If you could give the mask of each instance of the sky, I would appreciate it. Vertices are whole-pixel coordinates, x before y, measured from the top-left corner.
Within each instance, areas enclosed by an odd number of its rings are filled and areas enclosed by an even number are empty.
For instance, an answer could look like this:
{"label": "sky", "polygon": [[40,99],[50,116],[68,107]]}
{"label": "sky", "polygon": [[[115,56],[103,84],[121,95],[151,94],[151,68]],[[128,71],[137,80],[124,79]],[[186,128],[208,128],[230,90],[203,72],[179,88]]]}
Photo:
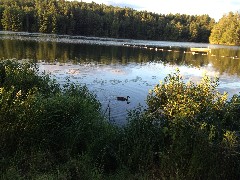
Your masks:
{"label": "sky", "polygon": [[236,12],[236,11],[240,11],[240,0],[81,0],[84,2],[91,2],[93,1],[97,3],[123,7],[129,7],[138,10],[146,10],[152,12],[154,12],[160,14],[170,14],[168,13],[176,14],[176,13],[192,15],[197,15],[208,14],[210,17],[214,18],[217,22],[224,14],[226,14],[231,11]]}

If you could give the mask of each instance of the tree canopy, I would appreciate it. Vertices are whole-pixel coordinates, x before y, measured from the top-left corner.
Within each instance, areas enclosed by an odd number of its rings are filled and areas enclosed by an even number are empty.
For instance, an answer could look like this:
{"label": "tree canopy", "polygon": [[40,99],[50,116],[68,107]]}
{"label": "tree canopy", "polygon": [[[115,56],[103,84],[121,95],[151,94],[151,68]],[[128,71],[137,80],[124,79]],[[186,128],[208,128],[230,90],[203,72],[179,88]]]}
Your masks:
{"label": "tree canopy", "polygon": [[217,44],[236,45],[240,45],[240,16],[239,12],[235,12],[237,13],[230,12],[222,17],[217,24],[213,27],[210,38],[209,37],[210,43]]}
{"label": "tree canopy", "polygon": [[95,2],[89,3],[73,1],[57,0],[0,0],[0,30],[19,31],[50,33],[74,35],[93,36],[120,38],[142,39],[153,40],[189,41],[196,42],[208,42],[211,30],[216,21],[207,15],[200,15],[170,14],[158,14],[145,11],[138,11],[131,8],[123,8],[94,3]]}

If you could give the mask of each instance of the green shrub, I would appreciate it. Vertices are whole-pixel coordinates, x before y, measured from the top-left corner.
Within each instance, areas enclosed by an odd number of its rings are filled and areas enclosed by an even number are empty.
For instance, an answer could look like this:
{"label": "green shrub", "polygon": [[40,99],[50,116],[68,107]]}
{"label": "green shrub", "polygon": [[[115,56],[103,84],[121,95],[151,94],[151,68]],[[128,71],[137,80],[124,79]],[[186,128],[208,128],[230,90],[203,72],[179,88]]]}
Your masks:
{"label": "green shrub", "polygon": [[146,169],[153,167],[156,162],[158,162],[158,157],[160,150],[164,147],[163,138],[163,132],[158,123],[154,123],[154,119],[152,119],[143,114],[141,106],[133,111],[129,112],[129,117],[128,124],[124,128],[124,136],[122,137],[122,141],[120,145],[120,151],[122,163],[126,165],[133,172],[137,172],[140,170],[142,173],[146,171]]}
{"label": "green shrub", "polygon": [[227,94],[221,94],[215,89],[218,85],[218,79],[213,79],[213,80],[206,76],[203,77],[201,83],[195,84],[190,81],[185,83],[178,69],[174,74],[171,74],[166,77],[163,82],[155,86],[154,90],[150,92],[149,96],[147,98],[148,110],[151,115],[155,117],[158,117],[162,115],[168,119],[172,123],[181,119],[187,119],[188,123],[192,123],[197,122],[206,121],[210,123],[215,123],[217,119],[223,114],[222,110],[224,109],[225,104],[227,100]]}
{"label": "green shrub", "polygon": [[23,97],[33,89],[38,90],[36,91],[40,92],[45,95],[51,95],[51,93],[55,93],[59,91],[60,90],[59,85],[55,81],[50,79],[49,75],[43,74],[45,73],[40,74],[37,64],[32,61],[26,60],[16,61],[18,60],[5,60],[0,62],[1,83],[1,87],[2,87],[7,90],[7,91],[13,87],[14,87],[16,93],[20,91]]}
{"label": "green shrub", "polygon": [[[89,154],[91,162],[98,168],[103,168],[107,171],[110,166],[109,154],[116,162],[116,148],[112,148],[117,134],[118,129],[108,123],[101,114],[101,105],[93,94],[84,86],[81,87],[69,84],[62,88],[48,77],[44,74],[40,76],[37,68],[34,64],[11,61],[5,61],[1,64],[5,69],[5,79],[0,90],[0,154],[0,158],[6,166],[1,166],[3,172],[9,166],[6,160],[18,153],[22,154],[25,158],[29,152],[36,153],[40,152],[43,154],[49,153],[54,157],[51,163],[55,166],[59,163],[69,162],[69,158],[83,154]],[[30,161],[27,166],[34,165]],[[30,155],[28,159],[32,159]]]}
{"label": "green shrub", "polygon": [[112,125],[105,120],[101,113],[101,105],[93,94],[84,86],[76,86],[72,84],[67,84],[62,88],[45,74],[39,75],[36,64],[27,62],[3,61],[0,65],[0,167],[1,179],[112,179],[214,179],[238,179],[240,175],[240,148],[239,144],[240,116],[240,96],[235,95],[228,102],[226,94],[221,94],[216,90],[218,79],[213,80],[205,76],[199,84],[194,84],[192,81],[185,83],[178,71],[166,77],[163,82],[156,86],[147,98],[148,108],[143,110],[140,106],[129,113],[128,122],[123,128]]}
{"label": "green shrub", "polygon": [[[239,123],[239,97],[235,96],[229,101],[227,101],[227,94],[220,94],[216,89],[218,85],[218,79],[213,80],[206,76],[204,76],[201,82],[197,84],[190,81],[185,83],[178,70],[173,74],[169,75],[151,91],[147,99],[148,108],[146,110],[131,114],[131,120],[127,126],[125,132],[126,134],[124,142],[128,148],[124,149],[126,152],[124,158],[126,158],[125,163],[134,167],[138,170],[144,169],[151,169],[154,177],[172,179],[204,179],[208,178],[213,179],[235,179],[239,176],[240,168],[239,142],[238,133],[240,128]],[[137,168],[134,164],[139,163]]]}

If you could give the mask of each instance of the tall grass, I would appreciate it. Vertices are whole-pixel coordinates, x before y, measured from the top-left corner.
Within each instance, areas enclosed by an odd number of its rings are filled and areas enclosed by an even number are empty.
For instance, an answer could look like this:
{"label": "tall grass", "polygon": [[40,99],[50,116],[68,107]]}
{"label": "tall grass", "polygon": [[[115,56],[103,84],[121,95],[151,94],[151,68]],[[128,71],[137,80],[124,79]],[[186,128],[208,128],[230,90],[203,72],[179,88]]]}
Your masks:
{"label": "tall grass", "polygon": [[62,88],[46,74],[39,75],[38,68],[35,63],[7,60],[0,62],[0,76],[1,80],[0,89],[0,167],[1,179],[240,179],[240,151],[239,146],[240,114],[240,98],[237,94],[228,101],[226,94],[220,94],[216,89],[218,81],[205,76],[200,84],[195,84],[191,82],[185,83],[178,71],[166,77],[163,82],[156,86],[147,98],[148,110],[139,107],[129,113],[128,122],[124,127],[118,127],[107,122],[101,113],[101,105],[93,94],[84,86],[77,86],[70,84]]}

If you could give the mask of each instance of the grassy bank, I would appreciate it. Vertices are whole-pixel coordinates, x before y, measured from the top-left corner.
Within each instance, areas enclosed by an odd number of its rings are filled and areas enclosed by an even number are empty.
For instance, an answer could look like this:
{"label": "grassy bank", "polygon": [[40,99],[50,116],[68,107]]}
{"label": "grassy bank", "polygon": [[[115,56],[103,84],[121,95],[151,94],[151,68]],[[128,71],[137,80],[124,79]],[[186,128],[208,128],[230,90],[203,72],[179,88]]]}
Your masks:
{"label": "grassy bank", "polygon": [[101,113],[101,105],[87,88],[73,85],[67,85],[62,88],[46,74],[39,75],[37,65],[29,62],[5,60],[0,63],[0,148],[0,169],[1,179],[238,179],[240,175],[240,151],[239,147],[240,111],[240,97],[235,95],[228,102],[226,95],[217,92],[218,79],[213,80],[205,76],[200,84],[195,84],[191,82],[186,83],[182,80],[178,71],[165,78],[163,82],[155,87],[147,97],[148,109],[137,108],[129,114],[127,126],[119,127],[108,123]]}

